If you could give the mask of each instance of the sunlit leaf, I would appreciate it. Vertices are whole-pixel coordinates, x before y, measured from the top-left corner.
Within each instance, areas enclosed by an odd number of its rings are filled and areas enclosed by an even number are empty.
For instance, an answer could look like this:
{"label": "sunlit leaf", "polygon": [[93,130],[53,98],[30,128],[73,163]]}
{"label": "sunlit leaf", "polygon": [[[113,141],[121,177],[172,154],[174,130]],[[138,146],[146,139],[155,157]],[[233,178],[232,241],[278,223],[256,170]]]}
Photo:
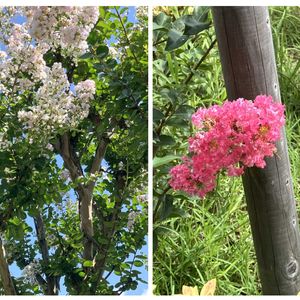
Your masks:
{"label": "sunlit leaf", "polygon": [[187,286],[183,285],[182,288],[182,295],[185,296],[198,296],[199,294],[198,289],[195,285],[195,287]]}
{"label": "sunlit leaf", "polygon": [[168,156],[160,157],[155,157],[153,160],[153,167],[156,168],[163,165],[167,164],[173,161],[173,160],[181,158],[181,156],[171,155],[166,155]]}
{"label": "sunlit leaf", "polygon": [[215,278],[211,280],[210,280],[206,283],[205,284],[201,290],[200,295],[203,296],[213,296],[215,294],[216,286],[216,278]]}

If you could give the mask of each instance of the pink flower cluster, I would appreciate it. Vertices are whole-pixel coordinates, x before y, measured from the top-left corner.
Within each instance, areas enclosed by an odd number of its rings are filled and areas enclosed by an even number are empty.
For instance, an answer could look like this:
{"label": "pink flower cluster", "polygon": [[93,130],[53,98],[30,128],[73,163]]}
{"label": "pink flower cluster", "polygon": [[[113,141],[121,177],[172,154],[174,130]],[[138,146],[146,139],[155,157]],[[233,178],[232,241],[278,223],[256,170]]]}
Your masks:
{"label": "pink flower cluster", "polygon": [[240,98],[235,101],[227,101],[222,105],[215,105],[207,109],[199,109],[192,117],[192,122],[199,130],[194,136],[189,138],[189,155],[183,158],[183,163],[172,168],[170,171],[171,178],[169,183],[174,190],[182,190],[192,195],[196,195],[203,197],[216,186],[216,178],[220,171],[225,170],[229,176],[238,176],[243,174],[245,167],[255,167],[264,168],[266,164],[264,158],[268,156],[272,156],[276,150],[275,143],[280,137],[280,131],[285,122],[284,113],[284,107],[282,104],[273,102],[271,96],[260,95],[253,101],[251,101]]}

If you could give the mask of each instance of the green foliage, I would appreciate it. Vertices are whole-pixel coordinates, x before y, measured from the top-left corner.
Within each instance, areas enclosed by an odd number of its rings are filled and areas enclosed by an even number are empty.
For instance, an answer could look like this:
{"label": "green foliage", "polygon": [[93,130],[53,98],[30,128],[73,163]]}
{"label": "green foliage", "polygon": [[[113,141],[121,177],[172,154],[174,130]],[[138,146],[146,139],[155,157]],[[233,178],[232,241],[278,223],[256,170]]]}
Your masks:
{"label": "green foliage", "polygon": [[[224,85],[220,84],[221,72],[220,66],[215,70],[219,63],[219,59],[216,54],[215,39],[213,28],[198,31],[196,35],[181,47],[169,53],[164,37],[167,33],[165,28],[171,28],[171,19],[176,25],[178,21],[187,20],[191,23],[194,18],[207,24],[211,24],[211,16],[207,8],[192,8],[188,7],[181,9],[174,7],[169,7],[169,16],[161,12],[154,18],[155,40],[153,69],[154,75],[154,108],[153,115],[154,123],[153,142],[154,162],[153,160],[155,186],[154,191],[154,241],[158,240],[156,235],[165,232],[161,227],[162,222],[171,217],[180,217],[184,215],[174,203],[187,198],[183,193],[175,193],[168,187],[168,173],[171,166],[175,164],[177,159],[186,154],[187,139],[191,132],[190,117],[197,107],[210,101],[210,96],[218,100],[220,94],[224,94]],[[207,83],[211,84],[211,89],[207,91]],[[156,26],[155,22],[160,24],[163,28]],[[215,95],[210,95],[213,90]]]}
{"label": "green foliage", "polygon": [[[7,107],[8,100],[1,92],[0,119],[0,130],[12,144],[8,150],[0,150],[0,231],[3,236],[9,264],[15,263],[23,272],[36,258],[42,269],[31,276],[32,282],[27,282],[28,274],[14,280],[18,294],[39,294],[46,293],[39,281],[39,276],[43,279],[49,276],[58,280],[62,278],[68,294],[78,294],[113,295],[137,288],[139,282],[145,283],[141,276],[141,268],[145,267],[146,258],[141,252],[147,232],[147,202],[139,200],[147,191],[147,125],[147,18],[142,16],[135,25],[127,17],[128,8],[112,7],[100,7],[100,18],[88,38],[89,51],[80,58],[77,65],[55,53],[49,52],[44,56],[48,66],[52,66],[54,62],[62,62],[71,83],[75,83],[92,78],[96,83],[96,95],[93,100],[88,118],[70,132],[70,142],[86,177],[82,182],[63,178],[58,161],[63,161],[56,150],[52,151],[41,148],[35,141],[33,145],[25,139],[26,134],[17,118],[17,112],[30,103],[31,95],[23,95],[24,100]],[[96,269],[93,261],[82,259],[84,236],[80,228],[78,197],[76,189],[85,179],[88,183],[90,169],[95,156],[97,145],[104,136],[110,140],[104,158],[103,169],[98,177],[93,191],[94,239],[94,258],[103,263]],[[45,263],[34,225],[39,215],[43,220],[49,252],[49,263]],[[127,228],[129,214],[133,211],[139,213],[131,230]],[[119,277],[119,282],[111,281],[110,276],[115,272]],[[49,142],[54,146],[61,136],[58,136]]]}
{"label": "green foliage", "polygon": [[[154,122],[154,152],[155,156],[154,183],[154,240],[156,248],[154,255],[154,273],[155,295],[180,294],[182,285],[202,287],[210,278],[217,278],[217,295],[257,295],[261,293],[250,227],[244,197],[242,193],[243,187],[240,178],[228,178],[222,175],[218,179],[217,188],[203,200],[178,192],[172,191],[168,185],[170,168],[176,164],[175,157],[185,155],[188,146],[186,141],[193,131],[190,125],[190,115],[198,108],[222,103],[226,97],[218,49],[214,43],[215,37],[214,28],[210,27],[188,41],[181,47],[171,52],[165,51],[165,41],[154,46],[154,105],[156,118]],[[295,194],[298,200],[300,193],[300,172],[298,160],[300,153],[299,92],[300,43],[296,28],[300,26],[300,12],[298,7],[270,7],[271,21],[282,100],[286,107],[286,126]],[[167,16],[174,21],[194,9],[189,7],[168,7],[162,8]],[[188,105],[187,112],[177,117],[177,126],[169,123],[179,111],[185,111],[180,107]],[[171,214],[170,211],[179,209],[185,214]],[[208,21],[212,20],[209,12]],[[300,208],[297,203],[298,213]]]}
{"label": "green foliage", "polygon": [[[153,35],[154,39],[154,46],[166,40],[165,50],[168,51],[174,50],[180,47],[185,44],[188,39],[204,30],[208,28],[210,24],[207,20],[208,16],[208,8],[204,7],[195,7],[192,14],[185,13],[179,17],[173,18],[169,16],[167,16],[163,11],[153,18],[153,27],[154,31]],[[179,14],[178,9],[176,12],[176,8],[172,8],[175,10],[173,12],[175,17]],[[167,38],[164,38],[166,34]]]}

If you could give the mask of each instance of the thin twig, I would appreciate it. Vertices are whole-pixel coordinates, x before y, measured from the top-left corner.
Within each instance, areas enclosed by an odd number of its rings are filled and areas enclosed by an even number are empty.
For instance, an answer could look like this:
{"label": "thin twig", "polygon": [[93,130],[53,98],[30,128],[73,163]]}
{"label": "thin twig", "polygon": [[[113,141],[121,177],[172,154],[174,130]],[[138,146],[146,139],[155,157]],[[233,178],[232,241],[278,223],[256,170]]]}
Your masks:
{"label": "thin twig", "polygon": [[167,41],[167,39],[162,39],[164,40],[157,41],[157,42],[152,45],[155,46],[156,46],[162,43]]}
{"label": "thin twig", "polygon": [[119,13],[118,9],[115,6],[114,8],[117,14],[123,30],[125,37],[125,38],[130,49],[134,58],[138,65],[139,63],[139,61],[136,56],[134,52],[133,50],[132,52],[131,45],[130,40],[129,40],[126,28],[125,27],[120,14]]}
{"label": "thin twig", "polygon": [[[49,265],[49,251],[48,244],[46,238],[46,234],[45,227],[42,215],[40,211],[39,211],[37,215],[34,219],[35,226],[38,242],[42,256],[43,263],[46,265]],[[49,295],[58,295],[57,277],[46,274],[47,286],[46,294]]]}
{"label": "thin twig", "polygon": [[191,72],[188,76],[184,82],[184,84],[188,84],[190,80],[191,80],[194,75],[196,70],[198,69],[210,52],[216,43],[217,41],[218,40],[214,39],[209,47],[200,60],[194,67]]}

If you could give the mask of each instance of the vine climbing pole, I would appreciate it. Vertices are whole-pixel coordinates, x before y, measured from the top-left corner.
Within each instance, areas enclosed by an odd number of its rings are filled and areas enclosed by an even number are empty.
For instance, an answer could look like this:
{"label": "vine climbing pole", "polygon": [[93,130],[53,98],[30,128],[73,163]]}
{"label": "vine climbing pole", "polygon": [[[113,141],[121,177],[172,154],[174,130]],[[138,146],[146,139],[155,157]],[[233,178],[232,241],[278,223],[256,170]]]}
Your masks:
{"label": "vine climbing pole", "polygon": [[[277,153],[272,157],[266,159],[267,165],[264,169],[254,168],[248,168],[243,177],[243,181],[247,204],[262,286],[263,294],[268,295],[296,295],[300,290],[300,236],[288,154],[286,138],[284,128],[281,133],[281,139],[276,143]],[[213,7],[213,15],[227,93],[229,100],[240,98],[253,99],[260,94],[271,95],[276,102],[281,102],[269,16],[267,7]]]}

